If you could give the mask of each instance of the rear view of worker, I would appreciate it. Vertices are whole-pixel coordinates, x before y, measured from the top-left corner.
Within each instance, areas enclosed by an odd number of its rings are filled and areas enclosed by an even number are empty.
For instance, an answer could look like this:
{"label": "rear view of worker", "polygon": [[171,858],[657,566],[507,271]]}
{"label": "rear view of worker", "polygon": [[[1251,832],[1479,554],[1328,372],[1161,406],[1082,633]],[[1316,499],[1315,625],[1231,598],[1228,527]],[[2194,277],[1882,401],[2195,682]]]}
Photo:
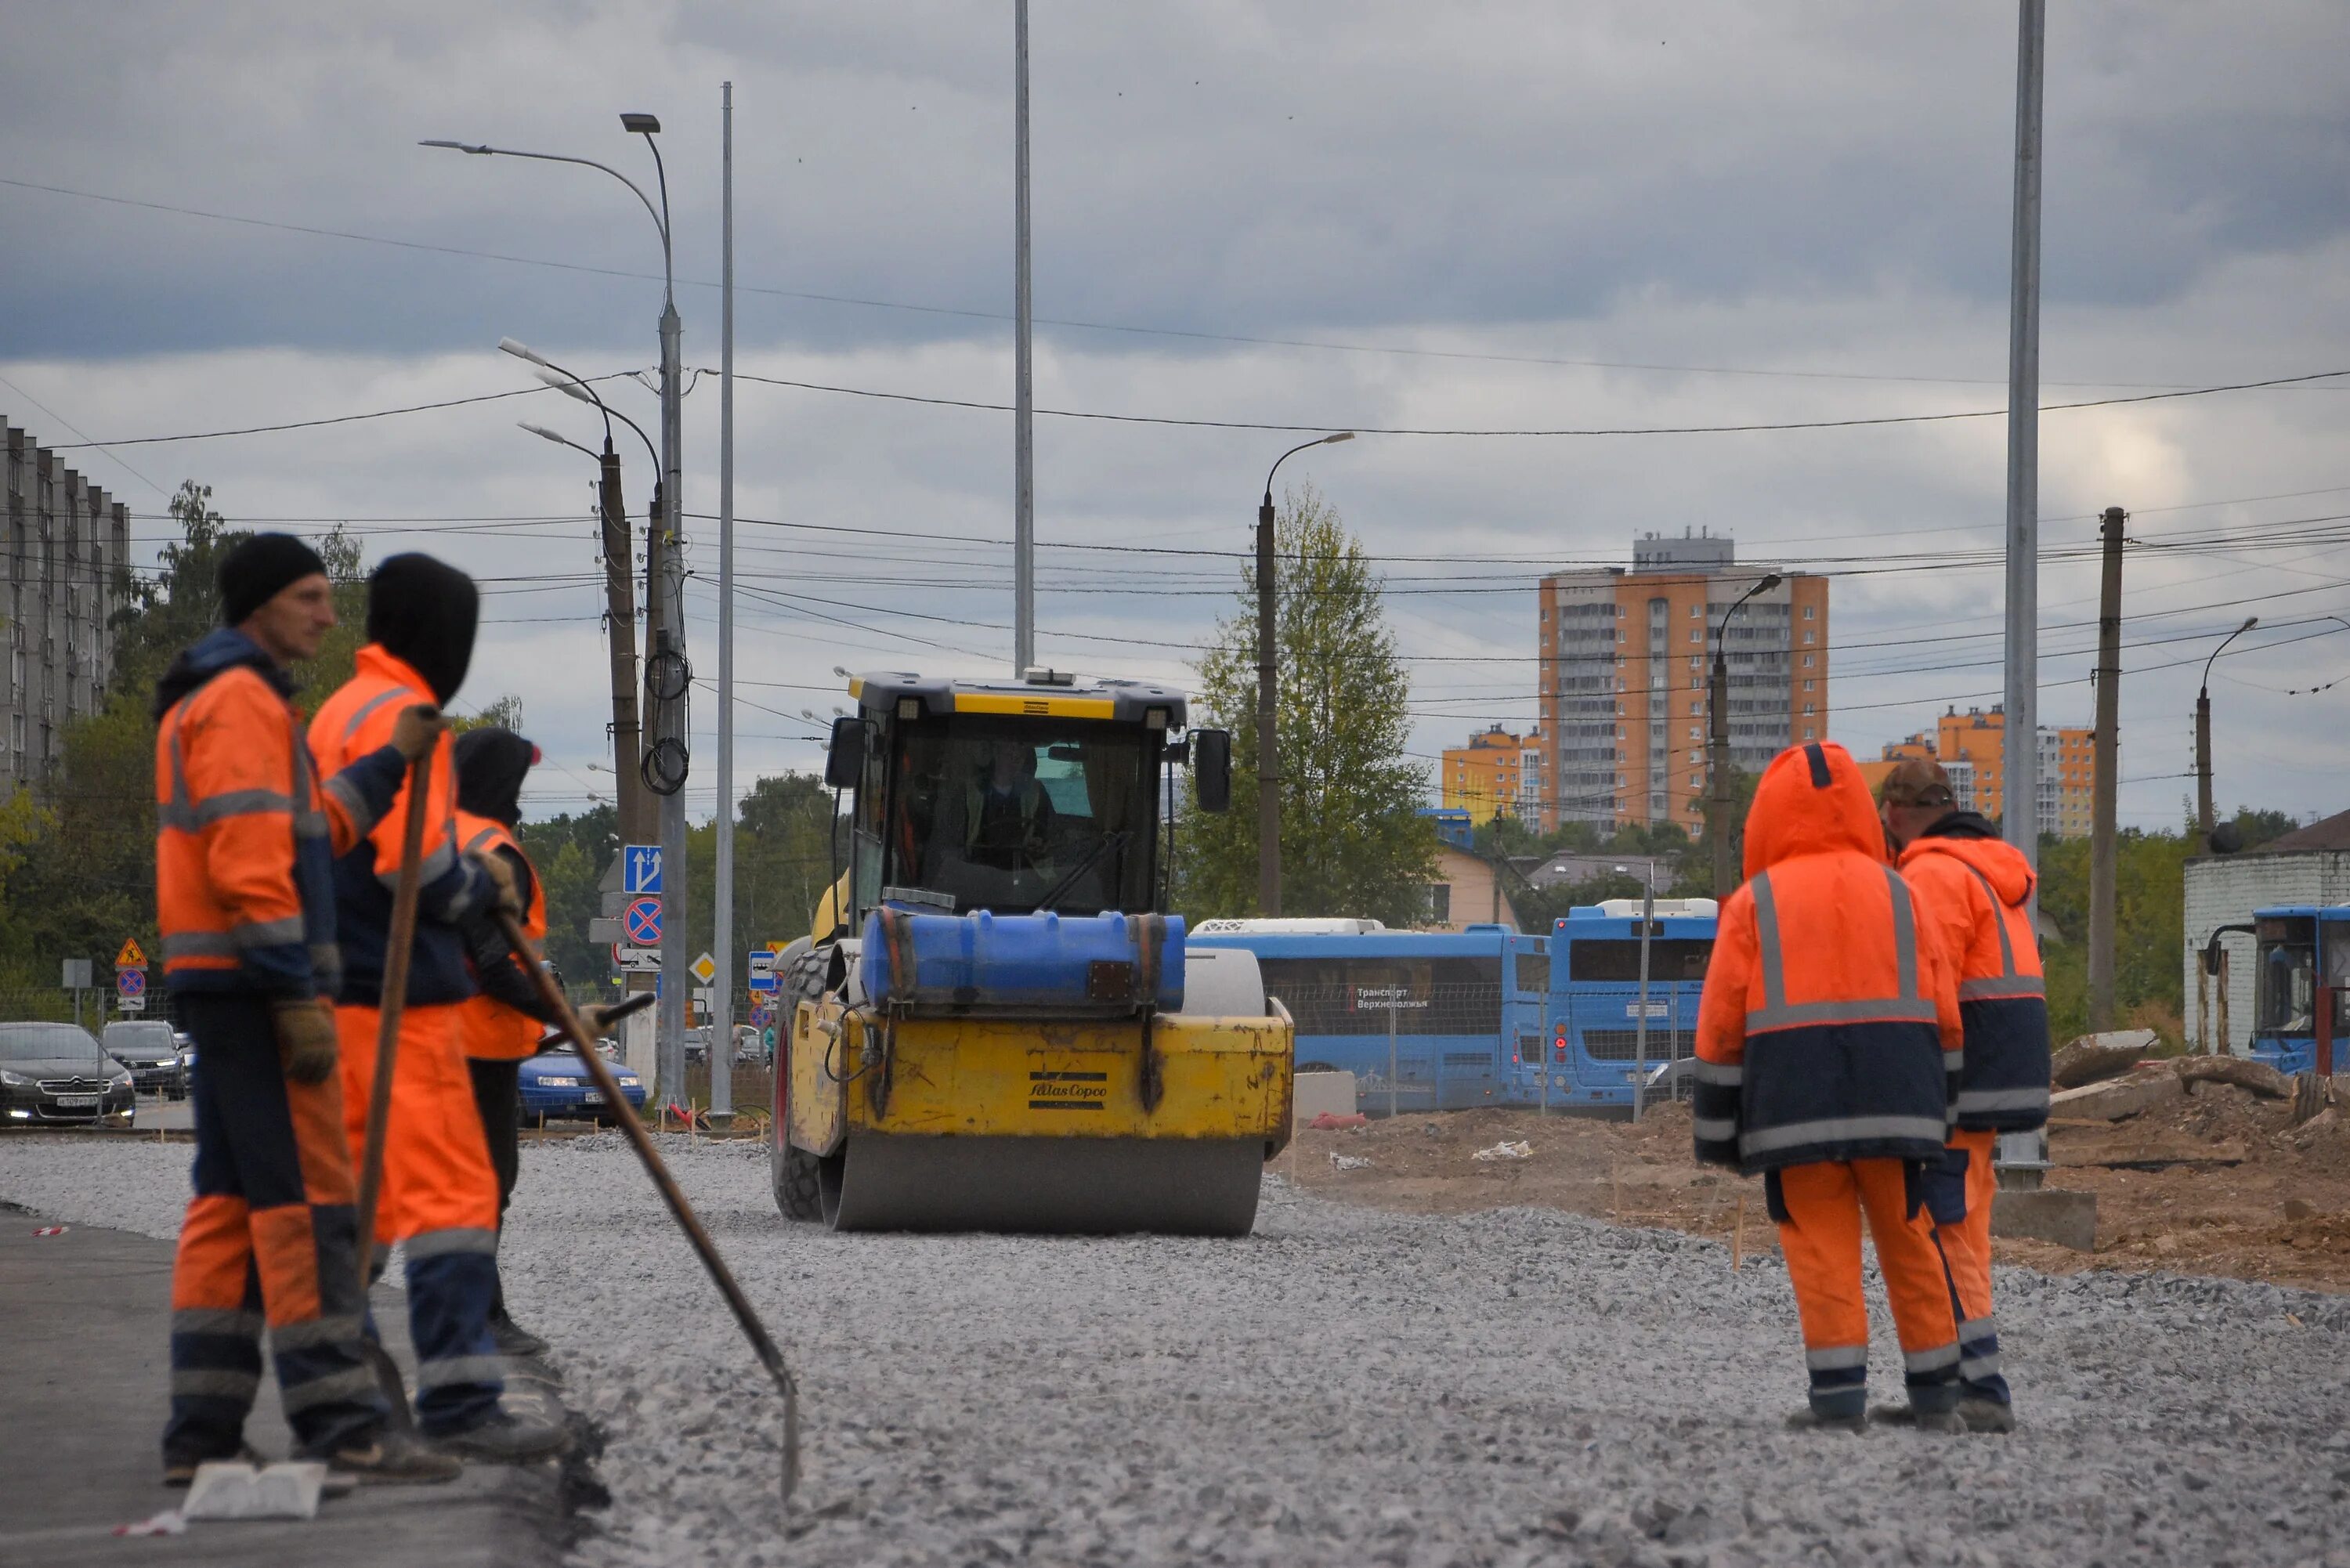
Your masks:
{"label": "rear view of worker", "polygon": [[1762,774],[1744,828],[1744,884],[1724,902],[1700,1010],[1693,1127],[1698,1159],[1762,1173],[1797,1299],[1810,1381],[1809,1404],[1789,1425],[1857,1431],[1866,1424],[1868,1321],[1863,1293],[1862,1218],[1875,1241],[1903,1350],[1909,1407],[1920,1428],[1960,1432],[1957,1333],[1948,1282],[1923,1207],[1922,1173],[1941,1158],[1961,1037],[1954,977],[1901,876],[1885,862],[1882,833],[1857,766],[1841,746],[1814,742],[1781,753]]}
{"label": "rear view of worker", "polygon": [[2051,1053],[2042,962],[2028,911],[2035,877],[2021,851],[2003,841],[1991,822],[1958,808],[1946,773],[1929,758],[1900,762],[1879,785],[1880,817],[1927,923],[1936,928],[1957,969],[1965,1054],[1955,1106],[1955,1125],[1943,1162],[1929,1174],[1928,1198],[1960,1323],[1960,1415],[1972,1430],[2012,1431],[2015,1424],[2010,1390],[2002,1369],[1991,1288],[1991,1217],[1996,1182],[1992,1157],[1999,1134],[2043,1127],[2050,1105]]}
{"label": "rear view of worker", "polygon": [[162,1442],[166,1483],[186,1486],[202,1462],[244,1456],[244,1427],[260,1382],[262,1327],[269,1329],[284,1413],[303,1457],[369,1481],[447,1481],[460,1466],[399,1430],[362,1360],[353,1173],[346,1140],[331,1006],[339,981],[329,858],[360,840],[391,802],[408,762],[430,750],[441,732],[438,713],[411,704],[387,718],[380,747],[356,753],[321,787],[291,701],[290,663],[313,658],[336,621],[332,586],[318,556],[291,535],[257,534],[229,551],[218,571],[224,624],[180,654],[159,681],[157,696],[158,903],[165,981],[203,1064],[190,1085],[196,1135],[192,1195],[180,1231],[172,1279],[171,1413]]}
{"label": "rear view of worker", "polygon": [[[402,1005],[374,1244],[379,1260],[394,1241],[404,1245],[411,1335],[418,1360],[416,1409],[419,1428],[450,1452],[492,1461],[525,1461],[561,1452],[568,1444],[561,1428],[502,1406],[503,1377],[488,1320],[495,1294],[498,1191],[460,1041],[460,1005],[473,994],[459,924],[494,900],[513,900],[513,885],[501,862],[462,855],[456,837],[452,748],[444,736],[422,772],[426,803],[419,911]],[[369,577],[367,633],[353,679],[323,703],[310,728],[312,749],[328,769],[379,746],[400,708],[418,702],[447,703],[462,683],[471,659],[479,595],[464,573],[413,553],[387,558]],[[347,1124],[354,1151],[364,1155],[394,892],[402,867],[409,785],[405,782],[371,832],[334,862],[334,888],[345,974],[338,1013]]]}
{"label": "rear view of worker", "polygon": [[[462,923],[478,995],[460,1004],[461,1037],[497,1185],[501,1238],[519,1168],[519,1066],[538,1051],[544,1028],[560,1023],[556,1012],[545,1004],[488,913],[477,911]],[[523,907],[522,926],[534,945],[543,944],[547,928],[544,888],[515,835],[522,783],[541,754],[531,742],[502,727],[470,730],[454,741],[458,843],[467,856],[496,856],[507,864]],[[546,1354],[546,1342],[513,1323],[499,1277],[495,1282],[489,1326],[501,1355],[527,1357]],[[600,1025],[600,1010],[588,1008],[581,1015],[591,1033]]]}

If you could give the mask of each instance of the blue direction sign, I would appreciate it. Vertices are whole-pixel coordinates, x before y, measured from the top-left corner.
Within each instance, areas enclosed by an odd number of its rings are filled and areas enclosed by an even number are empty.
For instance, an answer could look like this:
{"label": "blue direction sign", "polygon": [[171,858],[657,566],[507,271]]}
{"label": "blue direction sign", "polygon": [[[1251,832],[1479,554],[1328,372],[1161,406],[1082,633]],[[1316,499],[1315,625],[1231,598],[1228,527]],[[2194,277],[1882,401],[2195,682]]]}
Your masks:
{"label": "blue direction sign", "polygon": [[636,898],[626,908],[623,914],[625,939],[629,945],[639,947],[658,947],[660,943],[661,916],[661,900],[657,897]]}
{"label": "blue direction sign", "polygon": [[662,850],[658,845],[629,845],[623,847],[623,894],[662,894]]}

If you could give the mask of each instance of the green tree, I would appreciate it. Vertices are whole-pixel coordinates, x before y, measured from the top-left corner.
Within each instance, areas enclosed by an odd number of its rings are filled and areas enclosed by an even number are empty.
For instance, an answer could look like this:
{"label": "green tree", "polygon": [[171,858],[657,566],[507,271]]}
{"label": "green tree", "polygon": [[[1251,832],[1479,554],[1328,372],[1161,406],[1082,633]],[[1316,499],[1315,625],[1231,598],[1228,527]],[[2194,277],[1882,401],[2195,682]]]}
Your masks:
{"label": "green tree", "polygon": [[581,814],[564,814],[545,820],[519,824],[515,836],[544,883],[548,929],[545,950],[568,985],[577,987],[604,982],[613,970],[609,947],[588,940],[589,921],[601,914],[600,876],[619,852],[616,810],[610,805],[599,805]]}
{"label": "green tree", "polygon": [[[2117,833],[2116,849],[2116,999],[2118,1023],[2156,1028],[2175,1041],[2180,1030],[2183,987],[2179,946],[2183,926],[2183,867],[2189,843],[2185,834],[2126,828]],[[2052,1034],[2059,1046],[2087,1029],[2086,981],[2090,840],[2042,838],[2039,898],[2043,924],[2054,926],[2054,941],[2043,937],[2043,950]]]}
{"label": "green tree", "polygon": [[[1379,580],[1336,512],[1309,486],[1291,491],[1276,521],[1276,545],[1283,566],[1276,607],[1276,722],[1280,746],[1284,913],[1377,918],[1395,926],[1426,921],[1438,847],[1432,821],[1419,813],[1429,784],[1426,769],[1407,760],[1409,680],[1385,618]],[[1187,810],[1180,830],[1176,905],[1195,919],[1251,914],[1256,907],[1255,584],[1253,564],[1244,566],[1237,612],[1219,625],[1211,650],[1200,661],[1199,722],[1229,729],[1233,736],[1232,810],[1218,815]]]}

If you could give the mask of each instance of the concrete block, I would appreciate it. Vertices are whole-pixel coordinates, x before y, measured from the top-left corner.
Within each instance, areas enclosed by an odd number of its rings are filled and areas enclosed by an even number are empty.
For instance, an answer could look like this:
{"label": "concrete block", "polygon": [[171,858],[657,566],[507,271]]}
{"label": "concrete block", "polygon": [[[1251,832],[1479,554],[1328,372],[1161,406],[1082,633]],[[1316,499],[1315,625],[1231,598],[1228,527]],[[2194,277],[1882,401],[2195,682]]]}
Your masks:
{"label": "concrete block", "polygon": [[2085,1252],[2094,1251],[2096,1207],[2095,1194],[2055,1189],[2019,1190],[2002,1189],[1994,1193],[1991,1227],[1993,1236],[2040,1240]]}
{"label": "concrete block", "polygon": [[1358,1110],[1356,1075],[1350,1072],[1306,1072],[1295,1075],[1294,1116],[1301,1123],[1325,1113],[1339,1116],[1354,1116]]}
{"label": "concrete block", "polygon": [[2136,1115],[2184,1095],[2184,1086],[2176,1072],[2166,1070],[2138,1071],[2121,1078],[2056,1092],[2051,1098],[2051,1118],[2083,1118],[2113,1121]]}

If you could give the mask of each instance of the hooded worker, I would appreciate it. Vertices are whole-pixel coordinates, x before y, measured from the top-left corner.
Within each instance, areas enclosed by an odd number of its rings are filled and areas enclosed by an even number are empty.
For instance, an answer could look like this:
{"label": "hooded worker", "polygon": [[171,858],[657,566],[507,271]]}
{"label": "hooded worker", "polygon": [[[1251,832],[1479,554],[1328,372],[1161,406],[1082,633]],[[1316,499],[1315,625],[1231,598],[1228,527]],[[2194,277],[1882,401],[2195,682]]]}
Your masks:
{"label": "hooded worker", "polygon": [[1760,779],[1744,833],[1745,883],[1724,902],[1700,1008],[1694,1108],[1696,1158],[1762,1174],[1797,1300],[1810,1382],[1809,1405],[1789,1425],[1856,1431],[1865,1424],[1869,1329],[1863,1292],[1862,1220],[1874,1239],[1903,1351],[1909,1407],[1921,1428],[1959,1432],[1958,1340],[1949,1286],[1923,1207],[1922,1173],[1941,1158],[1961,1038],[1954,976],[1907,882],[1884,860],[1882,834],[1856,763],[1835,743],[1809,742],[1779,754]]}
{"label": "hooded worker", "polygon": [[[397,1043],[374,1240],[380,1260],[394,1242],[404,1244],[411,1334],[417,1356],[417,1426],[449,1452],[490,1461],[526,1461],[563,1451],[568,1441],[559,1426],[504,1409],[499,1358],[489,1324],[496,1293],[498,1190],[460,1038],[460,1006],[476,992],[463,949],[463,922],[495,901],[520,908],[512,873],[499,857],[463,855],[457,837],[452,748],[445,734],[426,760],[414,766],[374,830],[335,861],[335,888],[345,980],[338,1017],[347,1124],[353,1150],[363,1157],[383,1009],[397,1007]],[[472,655],[479,594],[465,574],[421,554],[388,557],[369,577],[367,632],[354,678],[328,699],[311,723],[310,742],[324,770],[375,748],[399,708],[424,701],[444,705],[462,685]],[[407,867],[405,827],[412,793],[421,790],[423,833],[416,868],[420,899],[403,996],[383,995],[396,889]]]}
{"label": "hooded worker", "polygon": [[250,1457],[243,1434],[262,1372],[261,1331],[269,1329],[283,1409],[302,1457],[369,1481],[446,1481],[460,1467],[395,1428],[360,1355],[359,1251],[331,1004],[339,985],[330,859],[360,841],[391,803],[406,765],[435,745],[442,720],[429,703],[388,707],[369,747],[349,750],[320,778],[292,702],[291,664],[314,658],[337,621],[333,587],[319,556],[293,535],[259,533],[227,552],[218,571],[224,624],[174,659],[157,688],[158,909],[165,982],[203,1062],[190,1088],[196,1142],[191,1198],[178,1238],[172,1285],[171,1410],[162,1442],[166,1484],[187,1485],[203,1462]]}
{"label": "hooded worker", "polygon": [[[543,1028],[560,1025],[559,1012],[543,1001],[523,961],[544,961],[536,952],[519,959],[487,910],[476,910],[461,922],[477,994],[459,1005],[461,1039],[498,1188],[501,1237],[519,1168],[519,1064],[539,1052]],[[520,896],[523,929],[535,948],[542,946],[547,930],[544,887],[514,832],[519,818],[521,784],[542,756],[535,743],[502,727],[484,727],[459,735],[452,746],[457,777],[456,826],[460,846],[467,856],[494,856],[506,864]],[[543,1355],[547,1344],[513,1323],[499,1277],[489,1324],[501,1355],[521,1356]],[[582,1020],[592,1033],[601,1026],[601,1008],[582,1009]]]}
{"label": "hooded worker", "polygon": [[1878,786],[1881,822],[1924,915],[1956,963],[1965,1054],[1954,1106],[1955,1124],[1943,1161],[1929,1174],[1929,1205],[1959,1316],[1960,1415],[1972,1430],[2010,1431],[2015,1426],[2011,1392],[2002,1372],[1991,1296],[1990,1225],[1995,1184],[1993,1155],[1999,1134],[2044,1127],[2050,1104],[2051,1055],[2043,967],[2029,912],[2035,877],[2025,857],[1981,815],[1958,809],[1948,775],[1937,761],[1918,758],[1900,762]]}

